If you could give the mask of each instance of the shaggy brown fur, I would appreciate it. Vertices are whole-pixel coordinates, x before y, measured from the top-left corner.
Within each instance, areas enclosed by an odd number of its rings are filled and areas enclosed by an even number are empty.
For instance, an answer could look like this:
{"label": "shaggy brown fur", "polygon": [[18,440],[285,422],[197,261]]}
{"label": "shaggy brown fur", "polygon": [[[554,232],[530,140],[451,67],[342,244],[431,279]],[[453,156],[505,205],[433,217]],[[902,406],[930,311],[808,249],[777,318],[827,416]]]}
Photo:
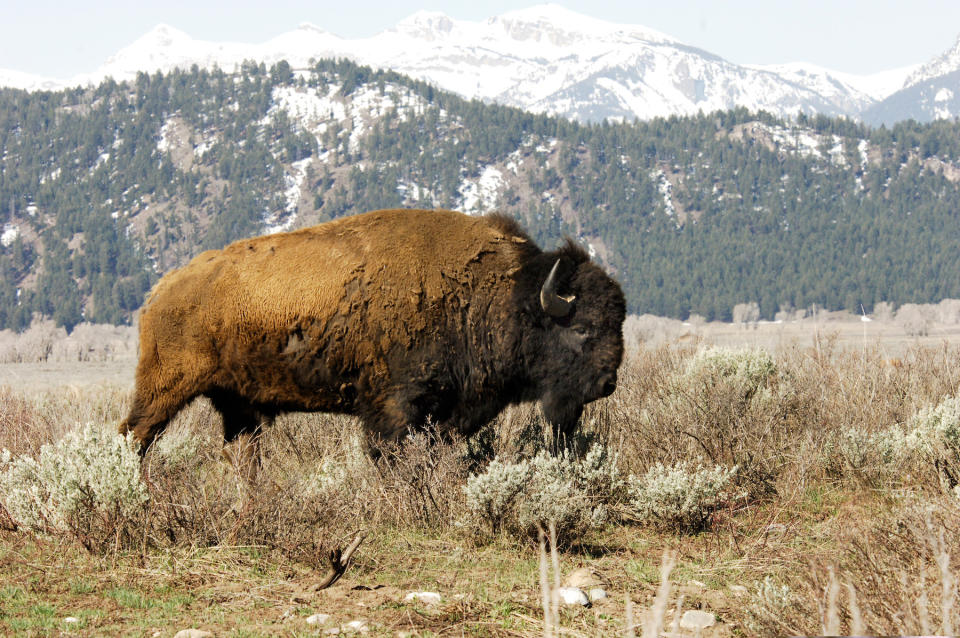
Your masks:
{"label": "shaggy brown fur", "polygon": [[[223,416],[225,439],[256,433],[280,411],[297,410],[359,414],[371,435],[391,441],[430,418],[468,435],[513,401],[542,397],[547,415],[565,430],[573,426],[584,403],[610,393],[622,355],[623,298],[618,286],[572,244],[554,253],[543,253],[511,219],[502,216],[472,217],[449,211],[384,210],[342,219],[298,231],[246,240],[199,255],[183,268],[168,273],[153,289],[140,317],[140,354],[133,407],[120,432],[132,431],[145,450],[182,406],[198,395],[207,395]],[[537,302],[540,287],[557,258],[563,290],[578,296],[570,316],[558,319],[547,316]]]}

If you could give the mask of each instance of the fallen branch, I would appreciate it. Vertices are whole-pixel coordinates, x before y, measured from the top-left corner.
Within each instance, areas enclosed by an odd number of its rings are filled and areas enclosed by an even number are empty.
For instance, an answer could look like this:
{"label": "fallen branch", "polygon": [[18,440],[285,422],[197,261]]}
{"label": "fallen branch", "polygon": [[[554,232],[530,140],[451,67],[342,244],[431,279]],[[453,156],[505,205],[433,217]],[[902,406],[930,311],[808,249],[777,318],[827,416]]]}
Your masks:
{"label": "fallen branch", "polygon": [[311,588],[316,591],[330,587],[343,575],[349,566],[354,553],[365,537],[365,533],[360,531],[342,554],[340,549],[331,550],[328,557],[329,569],[323,578],[318,584]]}

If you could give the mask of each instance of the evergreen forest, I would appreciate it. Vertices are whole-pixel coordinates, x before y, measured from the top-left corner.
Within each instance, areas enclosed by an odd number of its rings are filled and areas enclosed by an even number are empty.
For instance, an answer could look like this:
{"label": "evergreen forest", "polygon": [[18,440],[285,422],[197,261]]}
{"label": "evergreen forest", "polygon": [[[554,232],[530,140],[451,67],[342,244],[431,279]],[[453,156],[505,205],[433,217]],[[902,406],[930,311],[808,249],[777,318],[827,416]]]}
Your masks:
{"label": "evergreen forest", "polygon": [[477,213],[498,210],[519,218],[542,247],[553,248],[567,235],[584,244],[624,286],[630,312],[685,318],[695,313],[709,320],[729,320],[736,303],[757,302],[763,317],[816,304],[827,309],[870,310],[877,303],[930,303],[960,295],[960,123],[949,121],[870,128],[851,120],[801,116],[791,120],[740,110],[637,122],[583,124],[465,99],[392,72],[377,71],[342,60],[321,60],[308,69],[248,63],[234,73],[197,68],[58,92],[0,91],[0,328],[25,329],[35,317],[51,318],[69,329],[81,321],[128,324],[156,279],[201,252],[275,228],[294,228],[368,210],[387,207],[455,208]]}

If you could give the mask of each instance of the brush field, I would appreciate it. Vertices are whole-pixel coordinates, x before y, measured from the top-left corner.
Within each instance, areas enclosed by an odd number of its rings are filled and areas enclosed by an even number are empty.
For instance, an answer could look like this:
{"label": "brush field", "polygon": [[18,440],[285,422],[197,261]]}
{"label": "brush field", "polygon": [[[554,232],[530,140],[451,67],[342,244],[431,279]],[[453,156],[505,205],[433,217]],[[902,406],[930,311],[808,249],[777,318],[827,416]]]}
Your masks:
{"label": "brush field", "polygon": [[[686,610],[707,610],[716,620],[701,636],[812,634],[948,634],[960,627],[956,598],[960,559],[960,402],[953,401],[960,385],[960,341],[946,332],[913,339],[896,328],[850,323],[845,329],[818,323],[815,330],[783,337],[788,327],[659,326],[631,348],[614,395],[587,408],[579,453],[599,444],[606,453],[602,470],[618,477],[588,495],[588,506],[603,505],[603,519],[576,519],[555,555],[559,581],[586,567],[609,596],[589,607],[561,606],[555,619],[544,601],[542,580],[552,567],[529,524],[508,522],[525,504],[495,520],[490,510],[479,511],[467,486],[498,463],[520,463],[550,446],[536,405],[514,406],[474,441],[441,442],[429,432],[417,434],[375,464],[363,453],[357,421],[332,415],[286,414],[263,436],[262,465],[255,487],[248,489],[222,453],[219,417],[200,399],[180,414],[145,460],[140,480],[147,501],[137,510],[96,510],[27,525],[10,474],[21,459],[42,459],[57,441],[89,424],[109,434],[128,409],[134,360],[127,352],[101,362],[4,363],[0,368],[0,450],[10,450],[0,463],[0,531],[0,634],[169,636],[192,627],[220,636],[321,635],[356,632],[383,636],[695,635],[677,623]],[[657,501],[654,476],[659,466],[692,476],[695,468],[727,468],[733,478],[706,498],[695,483],[680,483],[679,501]],[[317,590],[330,550],[345,547],[360,531],[366,535],[345,575],[329,589]],[[408,592],[440,593],[439,603],[404,600]]]}

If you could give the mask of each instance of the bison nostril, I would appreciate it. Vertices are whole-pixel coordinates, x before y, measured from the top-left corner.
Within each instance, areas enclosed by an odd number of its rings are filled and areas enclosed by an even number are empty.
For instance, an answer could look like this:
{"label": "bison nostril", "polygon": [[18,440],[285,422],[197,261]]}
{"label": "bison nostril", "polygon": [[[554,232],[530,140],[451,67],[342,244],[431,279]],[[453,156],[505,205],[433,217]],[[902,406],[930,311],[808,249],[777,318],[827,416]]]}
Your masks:
{"label": "bison nostril", "polygon": [[616,387],[616,383],[617,379],[615,374],[601,379],[600,382],[601,392],[601,396],[605,397],[611,395],[615,391]]}

